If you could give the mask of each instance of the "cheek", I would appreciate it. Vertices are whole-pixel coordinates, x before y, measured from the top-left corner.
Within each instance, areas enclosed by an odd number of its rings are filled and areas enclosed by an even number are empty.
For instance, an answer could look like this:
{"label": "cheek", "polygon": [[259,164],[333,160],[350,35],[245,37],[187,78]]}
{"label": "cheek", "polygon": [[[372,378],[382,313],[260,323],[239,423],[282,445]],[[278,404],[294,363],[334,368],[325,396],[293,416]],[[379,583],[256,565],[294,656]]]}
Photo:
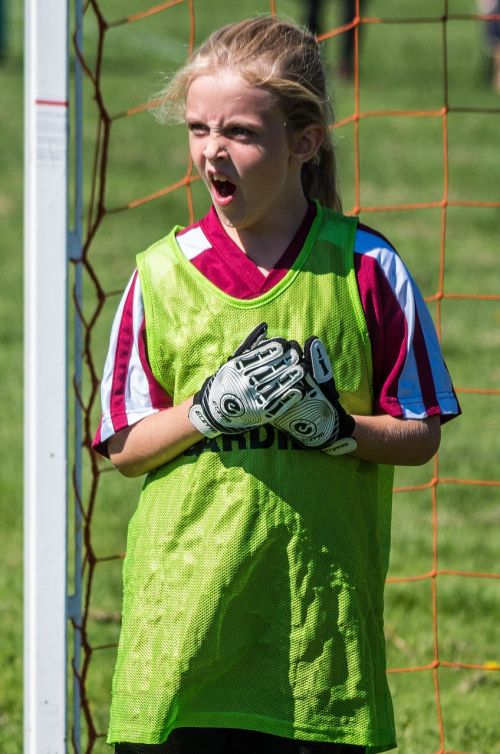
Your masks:
{"label": "cheek", "polygon": [[200,160],[202,159],[202,154],[203,150],[198,140],[195,140],[189,137],[188,143],[188,147],[192,158],[195,164],[200,164]]}
{"label": "cheek", "polygon": [[250,156],[247,154],[246,166],[248,171],[258,174],[271,174],[276,171],[277,166],[281,164],[282,156],[272,150],[264,149],[260,149]]}
{"label": "cheek", "polygon": [[282,180],[283,176],[287,169],[287,156],[282,152],[284,151],[278,149],[278,150],[267,153],[265,159],[262,160],[260,167],[260,172],[263,177],[274,182]]}

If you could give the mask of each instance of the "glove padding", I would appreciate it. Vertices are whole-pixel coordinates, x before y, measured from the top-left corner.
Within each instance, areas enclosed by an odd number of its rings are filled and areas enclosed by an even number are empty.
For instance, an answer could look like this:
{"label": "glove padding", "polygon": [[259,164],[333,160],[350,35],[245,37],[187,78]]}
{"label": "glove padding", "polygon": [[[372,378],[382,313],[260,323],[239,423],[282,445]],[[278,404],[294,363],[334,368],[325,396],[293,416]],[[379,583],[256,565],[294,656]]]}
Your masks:
{"label": "glove padding", "polygon": [[272,424],[285,432],[306,448],[316,449],[332,455],[340,455],[352,452],[358,446],[352,435],[355,424],[354,420],[344,409],[339,401],[339,395],[336,389],[331,364],[325,346],[319,338],[311,337],[305,342],[302,364],[306,375],[296,386],[303,392],[301,400],[272,420]]}
{"label": "glove padding", "polygon": [[272,421],[301,399],[302,391],[294,386],[305,376],[304,367],[300,364],[301,350],[298,344],[279,338],[266,339],[267,324],[263,323],[253,330],[228,361],[212,376],[208,378],[195,396],[189,412],[189,418],[198,431],[210,438],[222,433],[242,433],[253,427]]}

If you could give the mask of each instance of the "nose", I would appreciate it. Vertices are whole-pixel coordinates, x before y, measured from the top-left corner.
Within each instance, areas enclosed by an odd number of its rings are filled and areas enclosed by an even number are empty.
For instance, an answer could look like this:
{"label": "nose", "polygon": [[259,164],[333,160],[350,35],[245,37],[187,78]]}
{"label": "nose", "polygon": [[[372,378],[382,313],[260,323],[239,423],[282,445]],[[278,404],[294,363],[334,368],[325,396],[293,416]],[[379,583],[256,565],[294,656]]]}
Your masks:
{"label": "nose", "polygon": [[227,157],[227,147],[221,133],[211,131],[207,138],[203,153],[206,159],[211,160],[223,159]]}

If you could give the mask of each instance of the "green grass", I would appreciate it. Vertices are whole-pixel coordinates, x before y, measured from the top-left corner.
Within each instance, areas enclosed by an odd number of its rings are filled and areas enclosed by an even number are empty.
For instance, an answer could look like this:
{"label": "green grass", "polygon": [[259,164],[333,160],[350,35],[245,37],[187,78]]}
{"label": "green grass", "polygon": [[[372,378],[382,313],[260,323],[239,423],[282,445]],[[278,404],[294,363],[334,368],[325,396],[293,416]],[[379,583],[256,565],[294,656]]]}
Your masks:
{"label": "green grass", "polygon": [[[498,226],[500,215],[498,208],[449,206],[446,213],[445,255],[441,260],[442,209],[387,210],[392,204],[440,202],[445,196],[442,116],[406,118],[378,115],[361,119],[359,126],[360,199],[363,220],[392,238],[427,297],[438,292],[442,262],[445,294],[500,294]],[[1,410],[0,502],[3,528],[0,591],[2,639],[0,646],[0,749],[3,754],[18,754],[22,749],[22,260],[22,9],[11,3],[9,22],[9,54],[0,66],[2,145],[0,203],[4,251],[0,258]],[[437,638],[441,661],[482,666],[500,661],[496,631],[499,619],[500,580],[441,573],[435,579],[438,617],[436,638],[433,631],[433,594],[430,575],[434,567],[432,489],[395,494],[390,577],[426,577],[416,581],[388,584],[386,621],[389,668],[425,667],[433,663]],[[464,416],[444,429],[437,474],[445,481],[437,487],[437,564],[440,571],[492,573],[498,571],[500,487],[457,484],[454,480],[499,480],[497,421],[499,395],[460,394]],[[484,82],[480,27],[477,22],[452,20],[447,26],[449,200],[499,201],[498,111],[500,100]],[[439,111],[445,102],[442,26],[438,23],[367,24],[362,35],[360,110]],[[148,99],[184,58],[188,40],[186,3],[131,25],[111,28],[106,36],[102,87],[108,112],[114,116]],[[135,254],[167,231],[172,223],[189,221],[184,190],[135,209],[107,214],[98,229],[88,257],[108,297],[91,336],[92,359],[100,372],[118,295],[133,268]],[[183,129],[159,127],[147,112],[112,122],[105,200],[106,209],[118,208],[184,177],[188,165]],[[499,388],[500,301],[449,298],[429,306],[434,317],[440,316],[444,353],[456,386],[471,389]],[[500,674],[482,667],[470,669],[441,666],[437,672],[446,750],[477,754],[500,754],[500,732],[497,715]],[[401,754],[435,754],[441,747],[432,670],[391,674]],[[98,558],[124,552],[127,523],[137,502],[140,481],[124,480],[114,472],[100,475],[91,541]],[[96,565],[88,627],[91,646],[114,644],[119,630],[121,561],[109,560]],[[86,686],[97,730],[106,729],[114,649],[100,649],[93,654]],[[195,3],[197,42],[219,24],[269,9],[267,0],[242,0],[236,6],[216,0]],[[370,0],[369,16],[395,19],[439,17],[445,5],[435,0],[401,3],[396,0]],[[355,129],[351,123],[335,130],[345,210],[355,207],[354,157]],[[88,198],[96,122],[95,102],[88,84],[85,89],[85,193]],[[334,80],[336,112],[340,120],[354,113],[353,82]],[[102,4],[107,20],[119,19],[149,5],[145,0],[108,0]],[[397,470],[397,486],[428,484],[435,476],[432,462],[421,468]],[[326,66],[334,79],[339,52],[339,39],[330,39],[324,46]],[[89,14],[85,29],[85,53],[91,61],[96,44],[96,26]],[[90,280],[86,276],[84,312],[90,319],[99,304]],[[300,19],[304,8],[298,0],[281,0],[277,9]],[[195,215],[203,212],[208,204],[201,185],[193,185]],[[476,6],[468,0],[449,0],[450,13],[471,13]],[[338,4],[327,3],[324,28],[335,26]],[[91,480],[85,455],[84,500],[89,499]],[[91,427],[97,426],[99,406],[91,404]],[[100,738],[93,748],[94,754],[109,751]],[[85,379],[85,401],[90,399],[90,383]],[[461,112],[467,108],[480,108],[482,113]]]}
{"label": "green grass", "polygon": [[0,464],[0,500],[2,525],[0,579],[0,622],[2,633],[0,656],[2,679],[0,683],[0,748],[8,750],[3,742],[9,742],[10,752],[21,751],[22,737],[21,717],[22,705],[22,430],[22,284],[22,109],[21,86],[22,80],[21,31],[19,22],[14,12],[9,37],[9,55],[0,65],[2,104],[0,117],[2,149],[0,156],[0,214],[4,247],[0,259],[0,288],[1,398],[0,445],[2,449]]}

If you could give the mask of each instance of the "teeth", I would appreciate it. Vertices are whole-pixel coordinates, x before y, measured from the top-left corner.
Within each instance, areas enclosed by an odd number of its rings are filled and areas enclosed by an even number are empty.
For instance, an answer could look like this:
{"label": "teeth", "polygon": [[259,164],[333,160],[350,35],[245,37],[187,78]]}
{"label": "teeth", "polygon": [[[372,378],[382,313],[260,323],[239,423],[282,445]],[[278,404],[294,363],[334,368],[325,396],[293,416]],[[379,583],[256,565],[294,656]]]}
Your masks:
{"label": "teeth", "polygon": [[222,197],[227,198],[231,196],[236,191],[236,187],[231,180],[224,176],[217,174],[210,174],[210,181],[218,195]]}

